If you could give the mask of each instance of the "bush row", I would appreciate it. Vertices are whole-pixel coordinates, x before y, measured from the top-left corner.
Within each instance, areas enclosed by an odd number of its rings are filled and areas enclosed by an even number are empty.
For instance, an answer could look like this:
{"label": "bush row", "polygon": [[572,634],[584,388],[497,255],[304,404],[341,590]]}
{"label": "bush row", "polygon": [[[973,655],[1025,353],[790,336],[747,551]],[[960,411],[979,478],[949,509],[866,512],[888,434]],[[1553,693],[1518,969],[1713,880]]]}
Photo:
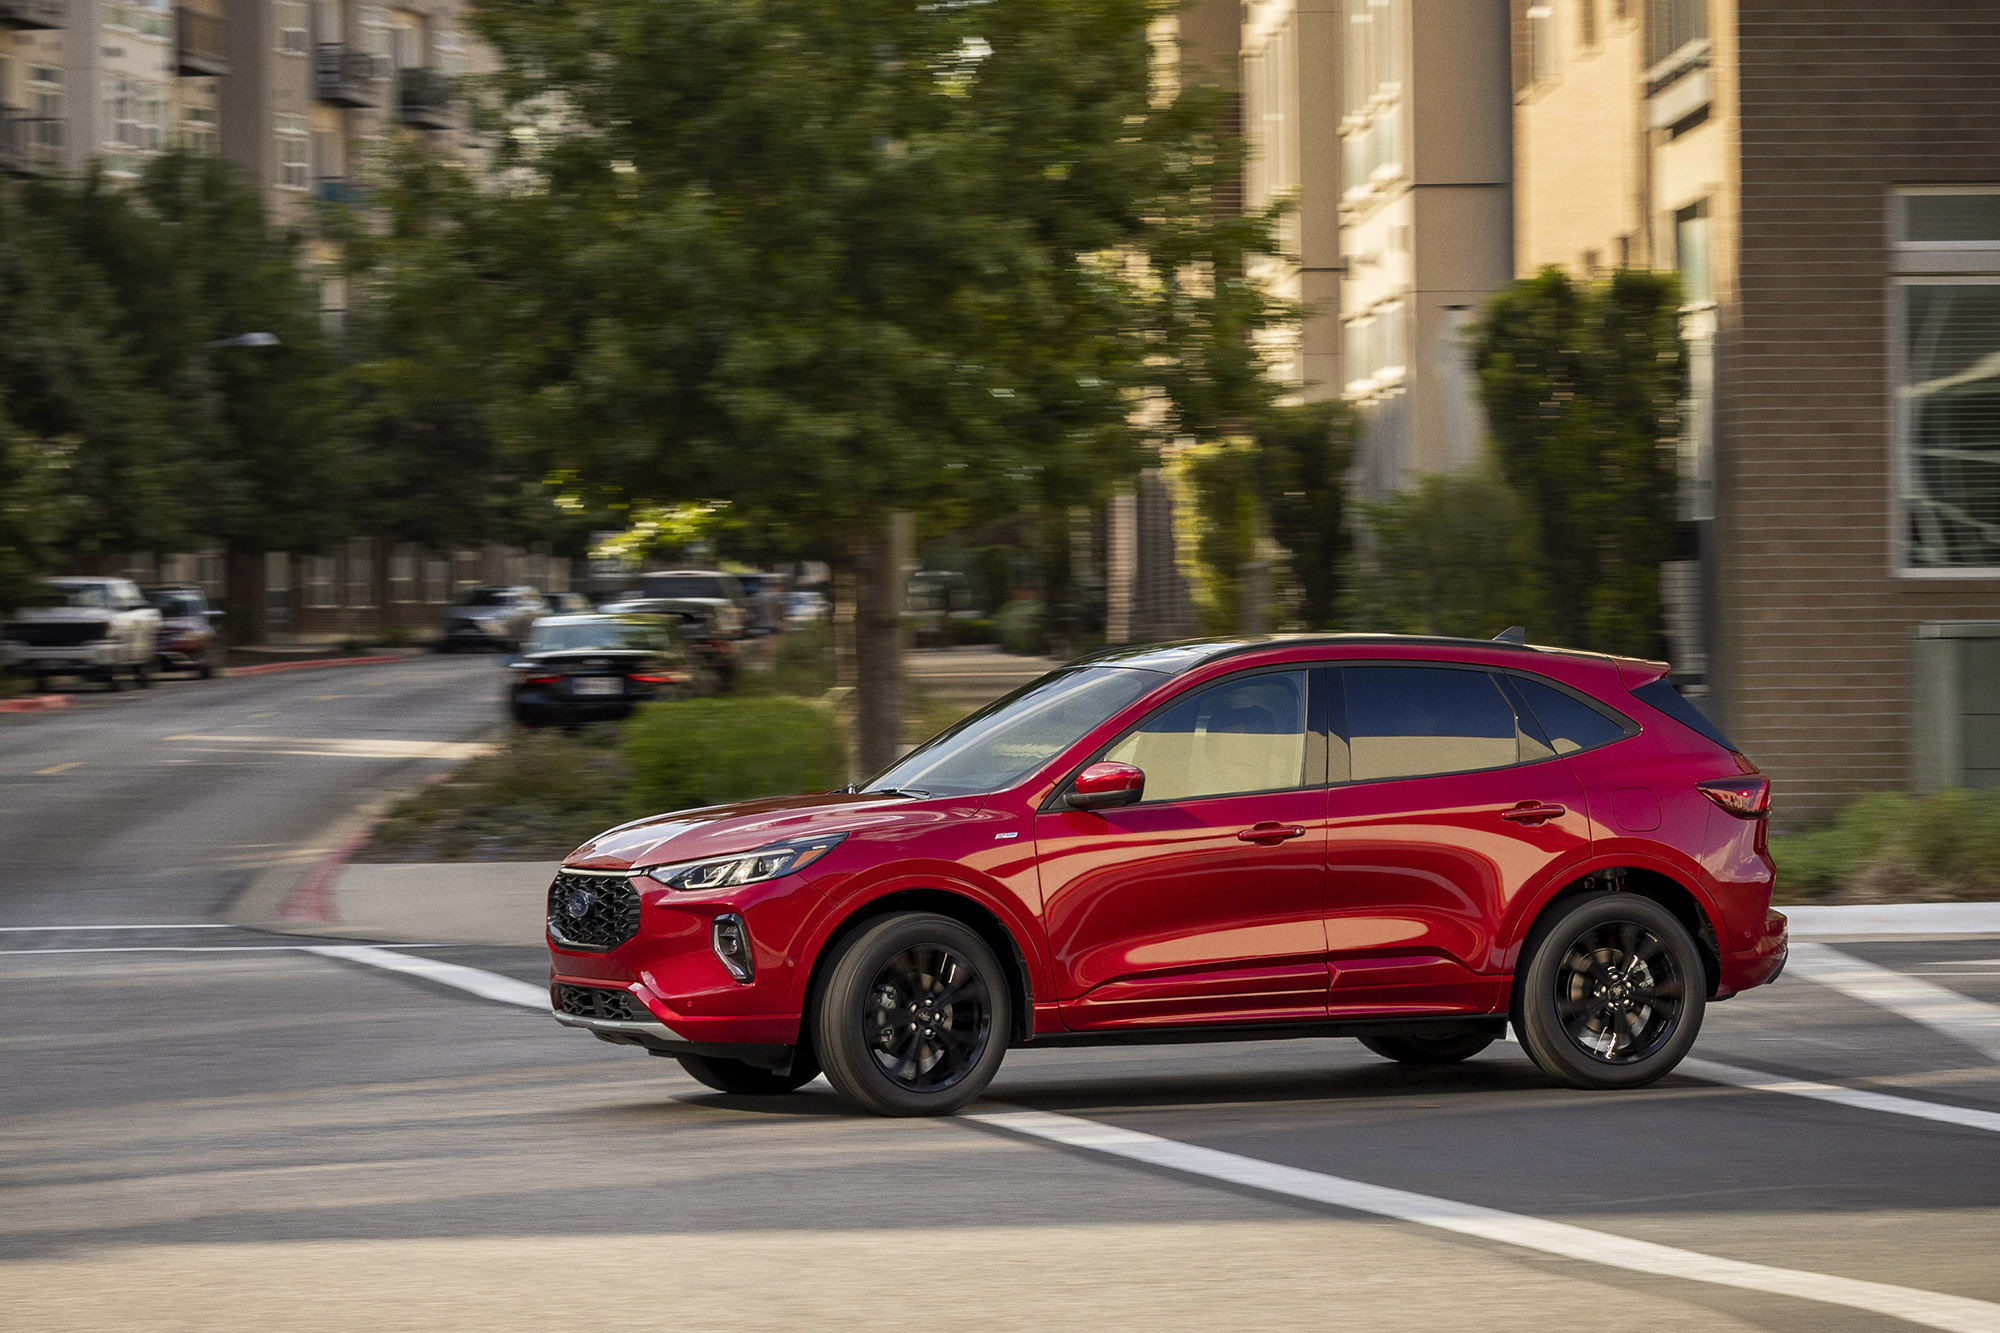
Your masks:
{"label": "bush row", "polygon": [[1863,796],[1845,807],[1829,826],[1816,830],[1774,837],[1771,846],[1779,867],[1779,886],[1788,896],[1802,898],[1844,896],[1973,899],[2000,897],[2000,791],[1952,790],[1921,798],[1888,793]]}

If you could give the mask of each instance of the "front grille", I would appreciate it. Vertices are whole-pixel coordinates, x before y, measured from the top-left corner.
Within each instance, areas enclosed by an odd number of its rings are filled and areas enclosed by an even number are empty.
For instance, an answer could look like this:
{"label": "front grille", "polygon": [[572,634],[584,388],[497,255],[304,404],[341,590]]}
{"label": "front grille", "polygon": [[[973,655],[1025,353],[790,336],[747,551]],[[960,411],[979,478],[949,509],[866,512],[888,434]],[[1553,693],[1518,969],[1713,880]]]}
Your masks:
{"label": "front grille", "polygon": [[547,922],[550,933],[560,943],[591,951],[605,951],[616,947],[635,936],[639,919],[639,893],[623,876],[586,875],[564,872],[556,876],[549,889]]}
{"label": "front grille", "polygon": [[41,622],[28,621],[11,623],[6,630],[6,636],[26,645],[51,647],[80,645],[107,638],[110,628],[108,623],[93,621],[67,621]]}
{"label": "front grille", "polygon": [[628,1022],[643,1021],[650,1017],[632,995],[624,990],[556,983],[552,986],[552,1002],[557,1012],[574,1017]]}

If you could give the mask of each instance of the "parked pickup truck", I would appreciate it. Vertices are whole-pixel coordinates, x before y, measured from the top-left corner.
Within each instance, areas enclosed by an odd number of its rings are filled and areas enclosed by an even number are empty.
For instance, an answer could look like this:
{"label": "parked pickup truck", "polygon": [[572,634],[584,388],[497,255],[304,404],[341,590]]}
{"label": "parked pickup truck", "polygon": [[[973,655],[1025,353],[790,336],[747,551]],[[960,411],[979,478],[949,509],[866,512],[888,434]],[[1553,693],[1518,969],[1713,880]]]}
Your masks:
{"label": "parked pickup truck", "polygon": [[0,665],[34,677],[37,687],[45,689],[50,676],[70,675],[98,681],[114,692],[122,688],[122,676],[144,689],[151,681],[162,615],[130,580],[112,577],[57,577],[43,580],[49,604],[19,609],[0,629]]}

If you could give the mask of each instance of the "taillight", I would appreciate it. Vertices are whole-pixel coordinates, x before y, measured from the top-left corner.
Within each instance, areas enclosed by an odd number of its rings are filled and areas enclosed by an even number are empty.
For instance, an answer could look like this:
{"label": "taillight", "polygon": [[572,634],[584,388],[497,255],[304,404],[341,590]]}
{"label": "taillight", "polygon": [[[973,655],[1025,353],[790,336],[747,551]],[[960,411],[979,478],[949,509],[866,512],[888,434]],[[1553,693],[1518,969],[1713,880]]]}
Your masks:
{"label": "taillight", "polygon": [[525,683],[538,685],[559,683],[564,678],[559,674],[536,674],[525,677]]}
{"label": "taillight", "polygon": [[1738,817],[1748,819],[1764,819],[1769,815],[1769,781],[1761,776],[1748,776],[1708,781],[1696,784],[1699,791],[1727,812]]}
{"label": "taillight", "polygon": [[638,683],[656,684],[661,683],[671,683],[673,678],[667,675],[634,673],[627,676],[629,680]]}

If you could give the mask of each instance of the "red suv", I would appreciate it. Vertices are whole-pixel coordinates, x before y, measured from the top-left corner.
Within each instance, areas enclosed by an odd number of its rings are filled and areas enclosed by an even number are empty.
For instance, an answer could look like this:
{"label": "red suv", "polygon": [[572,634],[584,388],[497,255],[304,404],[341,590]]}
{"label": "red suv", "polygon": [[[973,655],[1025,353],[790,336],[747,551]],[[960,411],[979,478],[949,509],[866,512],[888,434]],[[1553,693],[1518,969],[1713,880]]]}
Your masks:
{"label": "red suv", "polygon": [[1775,870],[1766,848],[1767,780],[1670,686],[1662,664],[1510,644],[1384,635],[1206,640],[1101,653],[1051,673],[969,717],[856,789],[661,815],[615,828],[577,850],[547,898],[554,1015],[560,1022],[678,1059],[701,1082],[736,1094],[792,1091],[821,1071],[854,1104],[889,1115],[951,1112],[987,1086],[1009,1046],[1349,1035],[1390,1060],[1434,1065],[1467,1059],[1514,1026],[1531,1058],[1552,1077],[1579,1088],[1636,1088],[1671,1071],[1695,1041],[1706,1003],[1774,979],[1786,961],[1786,919],[1768,909]]}

